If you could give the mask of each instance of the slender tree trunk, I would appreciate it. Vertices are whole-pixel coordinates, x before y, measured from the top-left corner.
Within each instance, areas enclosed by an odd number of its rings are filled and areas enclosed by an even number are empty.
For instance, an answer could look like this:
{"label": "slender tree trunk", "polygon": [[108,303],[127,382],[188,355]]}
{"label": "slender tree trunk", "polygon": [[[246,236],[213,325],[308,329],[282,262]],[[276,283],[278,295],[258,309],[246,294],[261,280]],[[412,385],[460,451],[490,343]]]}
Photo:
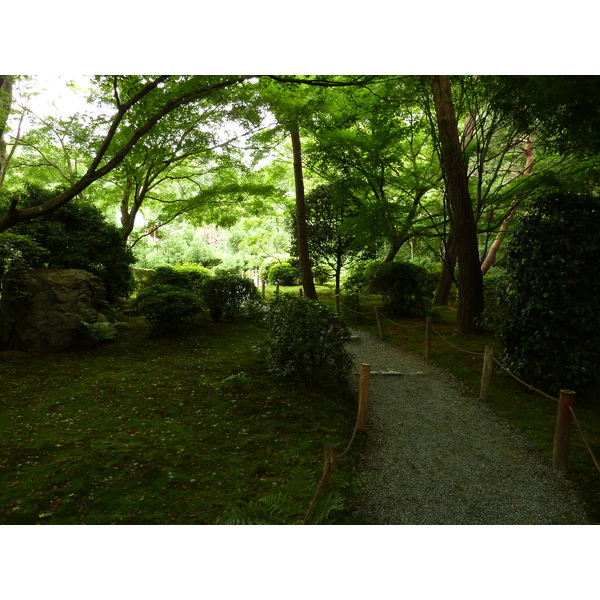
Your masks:
{"label": "slender tree trunk", "polygon": [[388,252],[382,262],[393,262],[393,261],[401,248],[408,240],[409,236],[405,235],[404,232],[400,232],[392,239],[389,251]]}
{"label": "slender tree trunk", "polygon": [[[491,246],[486,257],[481,266],[482,275],[486,274],[491,266],[495,264],[498,250],[501,244],[519,205],[523,197],[522,195],[517,195],[513,201],[508,215],[502,224],[498,232],[496,237]],[[527,136],[526,140],[525,157],[525,167],[523,175],[528,176],[532,173],[534,161],[533,146],[531,136]]]}
{"label": "slender tree trunk", "polygon": [[463,157],[456,116],[454,110],[449,76],[433,76],[430,81],[433,93],[438,127],[442,163],[451,224],[456,238],[456,246],[459,271],[458,275],[459,299],[457,322],[459,330],[464,333],[478,332],[480,328],[475,322],[483,310],[483,282],[478,251],[477,234],[471,199],[468,188],[467,166]]}
{"label": "slender tree trunk", "polygon": [[302,284],[304,289],[304,295],[309,298],[317,299],[317,295],[314,283],[309,254],[307,229],[306,220],[306,209],[303,176],[302,165],[302,159],[300,135],[297,121],[292,121],[289,126],[292,144],[294,176],[295,182],[296,204],[296,220],[297,232],[298,254]]}
{"label": "slender tree trunk", "polygon": [[6,143],[4,138],[4,134],[12,103],[12,91],[14,76],[0,75],[0,186],[2,186],[6,173],[8,161],[7,148]]}

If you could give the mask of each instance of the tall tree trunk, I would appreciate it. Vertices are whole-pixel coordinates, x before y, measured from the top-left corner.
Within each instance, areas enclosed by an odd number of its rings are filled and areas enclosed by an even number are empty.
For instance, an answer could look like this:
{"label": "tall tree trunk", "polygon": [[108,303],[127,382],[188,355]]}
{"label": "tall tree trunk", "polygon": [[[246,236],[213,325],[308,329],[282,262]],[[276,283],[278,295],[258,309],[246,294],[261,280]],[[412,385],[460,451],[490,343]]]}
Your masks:
{"label": "tall tree trunk", "polygon": [[452,227],[450,228],[445,247],[444,257],[442,263],[442,271],[434,299],[434,305],[445,306],[449,304],[450,293],[455,279],[454,275],[456,266],[457,259],[455,238]]}
{"label": "tall tree trunk", "polygon": [[476,322],[483,309],[483,282],[478,251],[476,226],[468,186],[467,166],[463,157],[456,116],[454,110],[449,76],[433,76],[430,80],[433,93],[439,136],[442,166],[443,170],[451,225],[456,237],[456,246],[459,271],[458,276],[459,298],[457,324],[460,331],[464,333],[478,332],[480,328]]}
{"label": "tall tree trunk", "polygon": [[7,148],[4,135],[12,103],[12,92],[14,76],[0,75],[0,187],[2,186],[6,173],[8,161]]}
{"label": "tall tree trunk", "polygon": [[293,157],[293,163],[295,184],[296,206],[296,217],[297,235],[298,255],[301,278],[305,296],[313,299],[317,299],[317,295],[314,283],[309,254],[307,229],[306,220],[306,208],[303,178],[301,145],[299,129],[297,121],[292,121],[289,125],[289,131],[291,136]]}
{"label": "tall tree trunk", "polygon": [[[497,253],[512,220],[523,197],[521,194],[514,198],[508,215],[502,224],[493,243],[490,248],[486,257],[481,266],[482,275],[486,274],[491,266],[495,264]],[[533,146],[531,136],[527,136],[526,140],[525,155],[525,168],[522,175],[528,176],[532,173],[534,161]]]}

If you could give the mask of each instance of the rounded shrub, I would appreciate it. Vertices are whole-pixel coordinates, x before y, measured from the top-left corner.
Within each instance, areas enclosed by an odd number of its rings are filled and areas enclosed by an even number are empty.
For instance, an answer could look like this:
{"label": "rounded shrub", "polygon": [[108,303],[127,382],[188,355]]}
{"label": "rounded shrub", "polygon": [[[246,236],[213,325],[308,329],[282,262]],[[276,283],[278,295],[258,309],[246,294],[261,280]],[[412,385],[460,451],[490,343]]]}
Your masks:
{"label": "rounded shrub", "polygon": [[213,321],[220,321],[223,316],[231,318],[238,314],[255,303],[260,302],[260,296],[256,287],[252,281],[242,277],[230,275],[223,275],[205,279],[201,288],[201,296],[205,304],[209,310]]}
{"label": "rounded shrub", "polygon": [[194,291],[194,287],[192,278],[188,272],[179,271],[172,267],[168,266],[157,266],[149,275],[146,282],[146,286],[162,285],[173,286],[192,292]]}
{"label": "rounded shrub", "polygon": [[366,270],[367,290],[380,295],[383,302],[383,310],[395,315],[402,316],[423,315],[427,313],[432,304],[432,297],[437,283],[435,277],[423,267],[412,263],[398,261],[383,263],[371,263]]}
{"label": "rounded shrub", "polygon": [[268,350],[268,364],[272,372],[284,377],[304,380],[308,384],[347,384],[350,371],[352,367],[352,361],[344,346],[344,342],[350,336],[347,327],[331,309],[317,301],[312,299],[284,294],[270,304],[266,320],[271,339]]}
{"label": "rounded shrub", "polygon": [[176,272],[186,274],[189,279],[189,285],[191,290],[197,293],[201,293],[202,287],[205,281],[215,276],[213,272],[207,268],[199,264],[193,263],[184,263],[173,266],[173,268]]}
{"label": "rounded shrub", "polygon": [[270,284],[278,284],[284,286],[289,286],[298,285],[300,277],[299,269],[288,263],[278,263],[273,265],[269,268],[268,275],[268,280]]}
{"label": "rounded shrub", "polygon": [[175,285],[160,283],[155,283],[144,288],[132,303],[132,307],[135,313],[144,316],[150,324],[150,335],[164,335],[176,331],[181,323],[195,318],[202,310],[202,305],[197,295],[190,291]]}
{"label": "rounded shrub", "polygon": [[368,274],[369,266],[373,263],[362,261],[356,263],[353,267],[348,270],[342,286],[347,293],[352,293],[359,294],[367,289],[368,283]]}

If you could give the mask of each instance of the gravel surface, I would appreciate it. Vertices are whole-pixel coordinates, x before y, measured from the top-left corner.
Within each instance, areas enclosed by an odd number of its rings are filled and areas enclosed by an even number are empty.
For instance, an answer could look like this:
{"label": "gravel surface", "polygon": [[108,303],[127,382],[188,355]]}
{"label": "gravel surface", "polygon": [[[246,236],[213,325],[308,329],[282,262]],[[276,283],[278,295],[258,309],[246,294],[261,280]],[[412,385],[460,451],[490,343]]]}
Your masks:
{"label": "gravel surface", "polygon": [[538,452],[524,435],[506,422],[481,401],[468,392],[451,375],[421,357],[392,346],[365,332],[352,330],[353,338],[347,346],[359,372],[361,364],[371,364],[371,372],[398,372],[402,375],[372,374],[370,381],[368,428],[369,440],[360,462],[361,478],[359,515],[374,524],[548,524],[583,524],[587,522],[584,511],[564,477],[552,468],[549,460]]}

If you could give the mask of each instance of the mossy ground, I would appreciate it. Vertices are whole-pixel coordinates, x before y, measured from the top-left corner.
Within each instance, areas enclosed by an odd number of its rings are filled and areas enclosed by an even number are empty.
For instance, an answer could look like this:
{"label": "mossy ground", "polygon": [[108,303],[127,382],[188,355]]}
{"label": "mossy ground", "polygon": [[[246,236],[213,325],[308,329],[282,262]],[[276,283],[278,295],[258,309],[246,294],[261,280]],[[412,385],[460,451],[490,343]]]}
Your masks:
{"label": "mossy ground", "polygon": [[305,484],[293,487],[300,520],[310,503],[321,475],[323,444],[329,442],[345,445],[353,432],[356,406],[351,394],[280,381],[266,371],[267,332],[243,317],[218,323],[199,322],[168,338],[150,338],[144,319],[124,316],[118,340],[88,350],[20,359],[7,359],[0,362],[0,424],[3,432],[0,457],[0,524],[217,524],[235,507],[285,486],[291,473],[303,472]]}

